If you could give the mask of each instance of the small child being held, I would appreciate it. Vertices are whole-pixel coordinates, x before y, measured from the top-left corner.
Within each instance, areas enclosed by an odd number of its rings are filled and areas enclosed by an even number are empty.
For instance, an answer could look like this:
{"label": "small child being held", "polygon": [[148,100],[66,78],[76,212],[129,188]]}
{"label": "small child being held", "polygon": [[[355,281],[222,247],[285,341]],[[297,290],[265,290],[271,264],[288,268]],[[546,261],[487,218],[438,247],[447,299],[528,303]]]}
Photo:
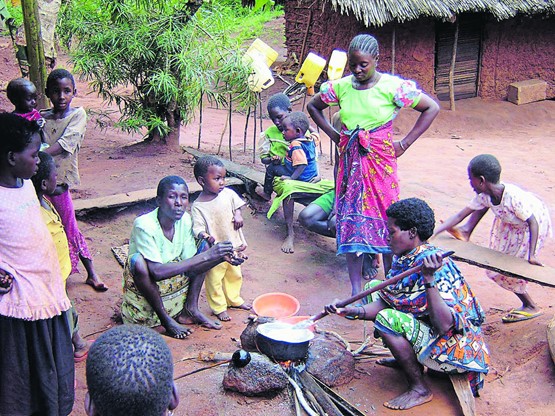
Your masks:
{"label": "small child being held", "polygon": [[[473,158],[468,165],[468,174],[472,188],[477,194],[468,206],[439,226],[435,234],[447,231],[459,239],[468,241],[475,227],[490,208],[495,216],[491,231],[489,248],[527,260],[531,264],[542,266],[537,257],[545,239],[552,234],[551,221],[547,207],[538,197],[512,184],[500,182],[501,165],[493,155],[483,154]],[[522,279],[506,276],[494,271],[486,270],[487,276],[503,288],[513,292],[522,301],[522,306],[511,310],[501,321],[507,323],[531,319],[542,314],[527,292],[527,282]],[[469,220],[460,228],[454,227],[469,216]]]}
{"label": "small child being held", "polygon": [[[39,156],[40,162],[38,170],[31,179],[35,188],[41,207],[41,211],[43,219],[52,237],[56,248],[64,285],[66,287],[67,279],[71,273],[72,268],[67,238],[60,217],[50,202],[43,196],[52,194],[56,188],[57,176],[56,167],[53,158],[45,152],[39,152]],[[68,313],[68,318],[72,335],[72,341],[74,349],[74,361],[79,362],[84,361],[87,357],[89,345],[81,336],[79,332],[78,319],[78,314],[72,301],[72,306]]]}
{"label": "small child being held", "polygon": [[[224,241],[231,241],[237,256],[243,257],[242,252],[246,249],[247,244],[242,232],[243,220],[240,209],[246,204],[235,192],[225,187],[226,169],[220,160],[212,156],[205,156],[198,159],[194,166],[194,174],[197,181],[202,186],[202,192],[192,205],[191,210],[193,221],[193,232],[196,237],[207,242],[211,245]],[[227,321],[231,319],[227,312],[228,307],[250,310],[251,306],[244,301],[240,294],[242,283],[242,275],[240,266],[235,266],[227,262],[223,262],[206,272],[205,283],[208,303],[214,314],[222,321]]]}
{"label": "small child being held", "polygon": [[[307,116],[302,112],[292,112],[282,120],[282,134],[289,145],[283,165],[270,165],[267,169],[266,175],[272,177],[272,184],[275,177],[279,177],[283,180],[289,179],[309,182],[318,176],[318,172],[316,148],[315,139],[311,136],[306,138],[306,134],[309,129],[309,121]],[[271,192],[267,193],[265,188],[266,195],[270,200]]]}
{"label": "small child being held", "polygon": [[6,90],[8,98],[15,108],[13,113],[30,121],[36,121],[41,128],[44,126],[45,120],[36,108],[37,106],[37,91],[33,82],[24,78],[16,78],[9,82]]}

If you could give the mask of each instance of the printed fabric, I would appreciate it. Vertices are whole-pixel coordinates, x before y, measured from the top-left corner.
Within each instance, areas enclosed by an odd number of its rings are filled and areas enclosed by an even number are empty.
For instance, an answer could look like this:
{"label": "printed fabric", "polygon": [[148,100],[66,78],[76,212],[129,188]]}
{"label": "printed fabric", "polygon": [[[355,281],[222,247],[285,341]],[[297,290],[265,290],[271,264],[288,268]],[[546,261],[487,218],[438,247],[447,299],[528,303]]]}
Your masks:
{"label": "printed fabric", "polygon": [[[436,362],[439,367],[446,364],[469,372],[469,380],[475,395],[483,386],[484,376],[489,370],[489,352],[482,336],[481,326],[485,319],[484,311],[456,265],[449,259],[445,259],[443,265],[435,274],[435,282],[442,298],[450,309],[454,320],[453,328],[443,335],[434,334],[427,310],[427,296],[423,276],[419,273],[415,273],[380,291],[378,296],[394,310],[412,315],[416,320],[421,321],[430,328],[427,341],[420,340],[417,352],[419,361],[430,359]],[[424,257],[439,249],[429,244],[423,244],[402,257],[394,256],[392,266],[387,278],[391,278],[413,267],[421,265]],[[381,331],[402,335],[391,326],[385,312],[380,320],[376,319],[376,328]],[[420,330],[418,321],[407,325],[416,325],[412,330],[406,331],[410,334],[408,339],[414,343],[418,337],[414,337]]]}
{"label": "printed fabric", "polygon": [[386,237],[386,217],[385,210],[394,202],[399,200],[399,186],[397,174],[397,164],[393,144],[392,121],[402,107],[415,107],[420,100],[421,92],[413,82],[386,74],[382,74],[375,87],[365,90],[358,90],[352,87],[352,76],[324,83],[321,88],[320,95],[323,102],[329,105],[340,105],[339,113],[343,124],[340,134],[338,167],[336,181],[337,254],[360,252],[367,253],[389,253]]}

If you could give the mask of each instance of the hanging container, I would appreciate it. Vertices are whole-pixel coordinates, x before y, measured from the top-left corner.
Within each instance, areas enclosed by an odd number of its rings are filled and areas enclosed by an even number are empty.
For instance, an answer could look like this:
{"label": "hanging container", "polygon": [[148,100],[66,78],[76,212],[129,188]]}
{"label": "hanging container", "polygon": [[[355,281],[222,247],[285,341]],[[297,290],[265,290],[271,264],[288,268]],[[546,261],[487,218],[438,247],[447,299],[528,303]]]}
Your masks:
{"label": "hanging container", "polygon": [[249,88],[250,89],[255,92],[259,92],[269,87],[275,83],[274,79],[271,71],[266,65],[264,61],[257,60],[253,60],[250,64],[251,72],[247,80]]}
{"label": "hanging container", "polygon": [[268,68],[275,62],[279,54],[272,48],[264,42],[257,38],[251,45],[247,50],[246,54],[254,60],[252,61],[261,60],[265,63]]}
{"label": "hanging container", "polygon": [[344,51],[335,49],[332,53],[330,59],[328,63],[327,76],[328,74],[328,80],[332,81],[339,79],[343,76],[344,70],[347,63],[347,53]]}
{"label": "hanging container", "polygon": [[296,83],[303,83],[308,88],[313,87],[317,81],[324,68],[326,63],[325,59],[311,52],[308,55],[302,65],[295,79]]}

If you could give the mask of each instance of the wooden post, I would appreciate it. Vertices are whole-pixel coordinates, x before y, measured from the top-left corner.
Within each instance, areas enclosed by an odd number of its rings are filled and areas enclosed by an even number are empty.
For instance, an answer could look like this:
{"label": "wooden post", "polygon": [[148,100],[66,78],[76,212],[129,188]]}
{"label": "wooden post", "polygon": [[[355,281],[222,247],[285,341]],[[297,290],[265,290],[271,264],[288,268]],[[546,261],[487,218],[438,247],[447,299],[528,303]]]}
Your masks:
{"label": "wooden post", "polygon": [[450,374],[449,377],[451,381],[456,394],[464,416],[476,416],[475,403],[475,399],[472,392],[469,382],[467,373],[462,373],[460,374]]}
{"label": "wooden post", "polygon": [[233,95],[229,94],[229,111],[228,115],[229,119],[229,138],[228,142],[229,148],[229,158],[231,162],[232,160],[232,96]]}
{"label": "wooden post", "polygon": [[39,109],[47,107],[45,92],[47,75],[44,52],[44,48],[41,36],[41,31],[38,10],[38,4],[36,0],[22,0],[22,8],[26,41],[27,49],[27,55],[30,68],[29,69],[30,80],[35,84],[38,93],[37,106]]}
{"label": "wooden post", "polygon": [[454,79],[454,74],[456,62],[457,53],[457,49],[459,29],[459,22],[457,17],[455,24],[455,32],[453,46],[451,63],[449,73],[449,85],[450,105],[450,109],[455,112],[455,102]]}
{"label": "wooden post", "polygon": [[394,75],[395,73],[395,58],[396,58],[395,54],[396,48],[396,26],[394,21],[393,23],[392,40],[392,44],[391,49],[392,47],[391,58],[391,74]]}
{"label": "wooden post", "polygon": [[197,149],[200,149],[201,141],[202,129],[202,125],[203,105],[203,93],[201,93],[199,103],[199,123],[198,138]]}
{"label": "wooden post", "polygon": [[247,137],[248,128],[250,113],[251,115],[251,108],[249,105],[246,117],[245,127],[244,129],[243,148],[243,152],[246,153]]}
{"label": "wooden post", "polygon": [[[253,153],[252,164],[256,163],[256,143],[257,123],[257,110],[258,104],[259,103],[255,102],[253,108],[254,108],[253,117]],[[257,96],[257,101],[259,98],[257,94]]]}

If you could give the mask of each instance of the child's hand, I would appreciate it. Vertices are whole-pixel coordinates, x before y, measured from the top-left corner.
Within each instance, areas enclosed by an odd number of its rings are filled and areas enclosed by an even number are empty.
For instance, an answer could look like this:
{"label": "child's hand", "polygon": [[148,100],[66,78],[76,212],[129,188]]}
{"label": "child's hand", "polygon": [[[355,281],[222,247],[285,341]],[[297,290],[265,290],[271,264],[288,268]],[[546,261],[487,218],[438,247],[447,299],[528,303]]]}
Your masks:
{"label": "child's hand", "polygon": [[207,233],[201,233],[199,236],[200,239],[205,240],[211,247],[215,242],[215,238]]}
{"label": "child's hand", "polygon": [[233,220],[235,230],[238,230],[243,227],[244,223],[244,222],[240,209],[237,209],[235,212]]}
{"label": "child's hand", "polygon": [[278,155],[276,155],[271,157],[271,160],[273,164],[281,164],[282,158]]}
{"label": "child's hand", "polygon": [[11,291],[12,287],[13,280],[13,276],[8,272],[2,269],[0,269],[0,295],[5,294]]}
{"label": "child's hand", "polygon": [[528,261],[530,264],[539,266],[543,266],[543,262],[542,264],[534,255],[530,255]]}
{"label": "child's hand", "polygon": [[279,178],[282,180],[290,180],[291,178],[290,176],[286,176],[284,175]]}

